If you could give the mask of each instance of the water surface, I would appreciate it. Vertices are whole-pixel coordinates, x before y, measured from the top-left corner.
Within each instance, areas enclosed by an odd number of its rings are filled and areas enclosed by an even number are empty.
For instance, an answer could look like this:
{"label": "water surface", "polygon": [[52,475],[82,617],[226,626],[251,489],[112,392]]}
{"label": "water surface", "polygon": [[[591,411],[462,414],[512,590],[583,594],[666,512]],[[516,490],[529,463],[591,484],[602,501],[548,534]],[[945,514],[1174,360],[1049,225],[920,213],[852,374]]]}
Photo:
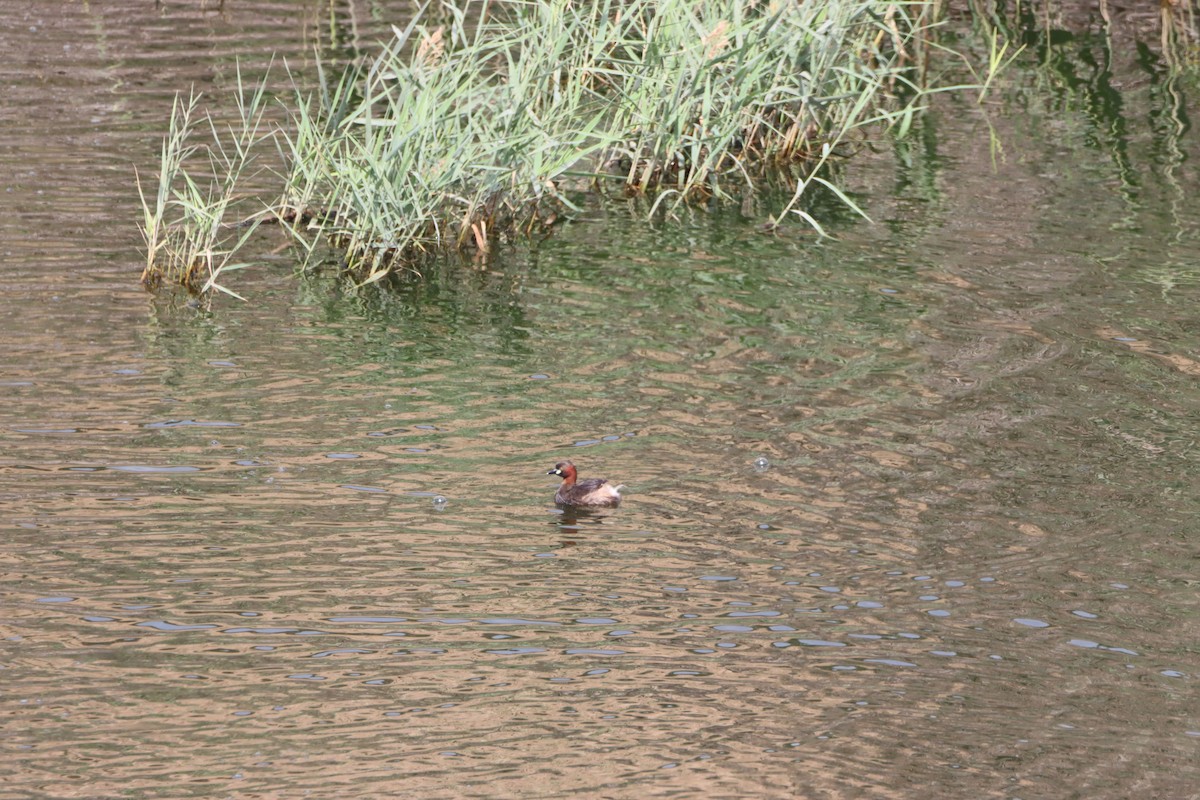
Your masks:
{"label": "water surface", "polygon": [[[970,97],[946,98],[906,141],[858,158],[845,177],[875,222],[833,221],[837,241],[819,241],[798,226],[767,237],[758,216],[727,208],[647,225],[636,208],[597,208],[538,247],[511,250],[490,265],[449,264],[388,292],[353,293],[329,275],[294,279],[286,250],[234,280],[249,304],[220,298],[210,310],[140,292],[132,167],[152,165],[173,92],[193,81],[214,91],[231,81],[234,58],[353,56],[407,12],[391,3],[217,5],[168,4],[158,13],[128,2],[47,10],[3,3],[5,52],[22,54],[9,78],[0,131],[3,331],[0,492],[3,527],[3,764],[14,796],[614,797],[1188,797],[1198,786],[1194,571],[1200,356],[1195,144],[1173,97],[1188,87],[1142,80],[1120,94],[1124,106],[1072,104],[1106,81],[1029,69],[981,112]],[[564,458],[629,486],[621,509],[597,515],[560,514],[546,470]],[[1061,94],[1035,92],[1037,80],[1061,83]]]}

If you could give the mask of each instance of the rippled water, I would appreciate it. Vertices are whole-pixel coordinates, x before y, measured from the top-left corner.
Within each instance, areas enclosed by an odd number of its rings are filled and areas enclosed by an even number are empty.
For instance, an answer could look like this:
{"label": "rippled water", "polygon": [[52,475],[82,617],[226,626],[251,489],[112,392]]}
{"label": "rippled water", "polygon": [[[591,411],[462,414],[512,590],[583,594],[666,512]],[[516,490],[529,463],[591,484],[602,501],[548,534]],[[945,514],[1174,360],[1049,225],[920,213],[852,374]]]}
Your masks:
{"label": "rippled water", "polygon": [[[0,480],[4,792],[23,797],[1022,797],[1196,797],[1200,728],[1195,585],[1200,253],[1194,135],[1170,129],[1171,85],[1129,88],[1121,132],[1102,114],[1034,102],[1016,89],[984,119],[969,97],[949,99],[900,147],[858,161],[848,178],[876,223],[834,222],[839,241],[819,243],[798,228],[770,238],[733,209],[647,226],[636,211],[612,206],[490,266],[448,265],[416,284],[355,295],[328,277],[293,279],[286,251],[234,282],[253,302],[219,301],[208,311],[140,292],[132,165],[151,165],[174,89],[228,84],[236,57],[354,55],[404,13],[391,4],[167,4],[0,5],[9,24],[0,39],[14,62],[0,111],[0,322],[3,326]],[[594,515],[559,514],[546,470],[564,457],[630,487],[621,509]],[[993,168],[988,121],[1005,152]]]}

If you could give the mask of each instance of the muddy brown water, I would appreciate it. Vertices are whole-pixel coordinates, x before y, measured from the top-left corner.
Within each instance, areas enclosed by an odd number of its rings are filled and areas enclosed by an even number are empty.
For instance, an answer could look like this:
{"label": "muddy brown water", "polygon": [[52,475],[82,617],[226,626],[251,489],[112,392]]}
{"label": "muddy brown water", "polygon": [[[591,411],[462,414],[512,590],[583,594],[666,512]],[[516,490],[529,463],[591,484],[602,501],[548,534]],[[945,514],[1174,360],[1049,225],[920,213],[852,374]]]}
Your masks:
{"label": "muddy brown water", "polygon": [[[1195,136],[1187,127],[1188,85],[1121,61],[1125,80],[1028,67],[981,112],[970,97],[945,98],[906,141],[860,158],[846,178],[875,223],[833,219],[837,241],[817,242],[798,227],[772,239],[734,209],[650,226],[620,207],[595,212],[536,249],[510,252],[486,270],[450,265],[397,292],[352,294],[328,277],[294,279],[286,251],[232,281],[252,302],[218,301],[209,312],[140,291],[133,167],[151,167],[175,89],[228,87],[237,57],[260,68],[269,55],[354,57],[408,12],[391,3],[122,3],[0,3],[7,66],[0,112],[0,393],[0,768],[4,797],[806,797],[1174,798],[1200,796],[1197,596],[1200,231]],[[629,486],[622,508],[600,515],[559,515],[547,469],[563,457]]]}

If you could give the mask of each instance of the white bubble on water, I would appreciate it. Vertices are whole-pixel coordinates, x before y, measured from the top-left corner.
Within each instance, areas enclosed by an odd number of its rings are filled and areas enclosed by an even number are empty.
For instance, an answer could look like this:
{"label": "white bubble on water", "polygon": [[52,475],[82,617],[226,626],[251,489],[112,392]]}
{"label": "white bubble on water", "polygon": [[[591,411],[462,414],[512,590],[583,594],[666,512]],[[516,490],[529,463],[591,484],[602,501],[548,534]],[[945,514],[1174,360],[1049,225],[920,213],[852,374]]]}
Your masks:
{"label": "white bubble on water", "polygon": [[447,498],[441,495],[438,495],[433,498],[432,503],[435,510],[440,511],[444,509],[447,506],[448,502]]}
{"label": "white bubble on water", "polygon": [[758,472],[764,472],[769,469],[771,465],[768,459],[762,456],[758,456],[753,462],[754,469]]}

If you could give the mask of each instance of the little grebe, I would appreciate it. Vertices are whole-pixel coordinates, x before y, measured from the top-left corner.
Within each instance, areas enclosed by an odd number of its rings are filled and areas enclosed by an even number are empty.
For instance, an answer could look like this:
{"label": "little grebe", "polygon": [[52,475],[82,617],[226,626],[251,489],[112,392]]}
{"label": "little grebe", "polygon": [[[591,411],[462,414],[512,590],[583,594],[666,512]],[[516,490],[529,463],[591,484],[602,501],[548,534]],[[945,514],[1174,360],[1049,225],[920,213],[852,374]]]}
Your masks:
{"label": "little grebe", "polygon": [[621,501],[619,487],[611,486],[605,478],[591,478],[577,482],[577,469],[571,461],[558,462],[547,474],[560,476],[563,480],[555,495],[555,502],[560,505],[602,507],[617,507]]}

